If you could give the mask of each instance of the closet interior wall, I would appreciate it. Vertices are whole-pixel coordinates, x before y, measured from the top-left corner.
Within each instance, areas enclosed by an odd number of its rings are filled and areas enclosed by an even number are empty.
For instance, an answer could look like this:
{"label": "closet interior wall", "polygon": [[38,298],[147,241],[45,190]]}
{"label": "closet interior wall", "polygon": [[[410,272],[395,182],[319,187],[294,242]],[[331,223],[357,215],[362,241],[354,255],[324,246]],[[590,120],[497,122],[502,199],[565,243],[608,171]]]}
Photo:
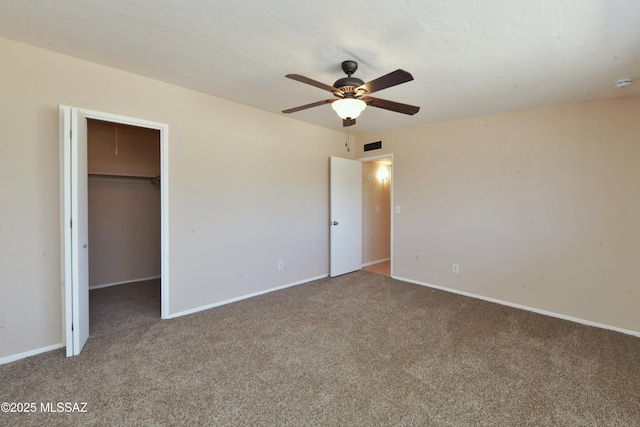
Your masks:
{"label": "closet interior wall", "polygon": [[88,133],[89,269],[89,288],[96,288],[160,277],[161,271],[161,228],[160,217],[161,213],[159,181],[160,177],[160,133],[155,130],[95,120],[88,120]]}

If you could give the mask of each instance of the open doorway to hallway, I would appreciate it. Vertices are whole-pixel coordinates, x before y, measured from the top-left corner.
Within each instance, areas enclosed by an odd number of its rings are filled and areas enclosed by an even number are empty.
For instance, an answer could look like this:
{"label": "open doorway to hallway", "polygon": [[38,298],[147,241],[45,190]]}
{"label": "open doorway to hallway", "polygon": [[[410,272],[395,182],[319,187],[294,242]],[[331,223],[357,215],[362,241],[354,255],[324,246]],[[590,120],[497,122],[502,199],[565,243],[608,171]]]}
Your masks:
{"label": "open doorway to hallway", "polygon": [[386,276],[390,276],[391,265],[390,260],[389,261],[385,261],[369,265],[363,268],[363,270],[382,275]]}
{"label": "open doorway to hallway", "polygon": [[363,242],[362,246],[363,260],[363,269],[370,272],[391,276],[391,222],[392,190],[391,181],[392,157],[377,157],[369,159],[363,159],[362,176],[363,189],[362,193],[363,207]]}

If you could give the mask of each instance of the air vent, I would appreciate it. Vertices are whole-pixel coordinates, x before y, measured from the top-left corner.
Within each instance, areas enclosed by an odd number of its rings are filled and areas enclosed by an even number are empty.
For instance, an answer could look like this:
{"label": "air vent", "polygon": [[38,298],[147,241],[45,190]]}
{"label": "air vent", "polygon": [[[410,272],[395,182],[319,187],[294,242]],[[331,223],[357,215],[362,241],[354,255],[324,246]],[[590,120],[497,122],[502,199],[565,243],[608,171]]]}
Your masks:
{"label": "air vent", "polygon": [[376,141],[378,142],[367,143],[369,144],[364,144],[364,150],[365,152],[373,150],[381,149],[382,147],[382,141]]}

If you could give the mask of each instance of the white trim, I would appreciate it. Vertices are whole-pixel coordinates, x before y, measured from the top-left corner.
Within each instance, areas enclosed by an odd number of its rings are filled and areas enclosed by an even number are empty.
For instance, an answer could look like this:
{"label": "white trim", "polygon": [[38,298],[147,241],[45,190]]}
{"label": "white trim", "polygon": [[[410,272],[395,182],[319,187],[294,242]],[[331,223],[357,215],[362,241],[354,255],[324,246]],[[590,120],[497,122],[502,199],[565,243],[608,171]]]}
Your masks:
{"label": "white trim", "polygon": [[160,186],[161,194],[161,318],[166,320],[169,316],[169,291],[170,293],[169,279],[169,205],[169,124],[162,124],[160,130],[161,144],[160,142],[161,174]]}
{"label": "white trim", "polygon": [[99,289],[114,286],[125,284],[140,282],[158,279],[162,278],[159,274],[158,276],[145,277],[141,278],[123,281],[103,284],[91,286],[89,286],[89,290]]}
{"label": "white trim", "polygon": [[69,357],[73,355],[73,334],[71,329],[72,309],[71,262],[71,229],[70,225],[71,215],[71,200],[70,196],[71,192],[71,160],[70,133],[71,125],[69,116],[71,113],[70,108],[59,104],[60,174],[61,174],[60,181],[61,185],[60,189],[61,211],[60,215],[61,221],[61,282],[62,320],[62,333],[63,343],[67,343],[66,356]]}
{"label": "white trim", "polygon": [[60,343],[53,345],[32,350],[25,352],[12,355],[0,358],[0,365],[10,363],[18,360],[36,355],[65,347],[64,343]]}
{"label": "white trim", "polygon": [[[80,109],[87,117],[92,118],[140,127],[144,127],[160,131],[160,159],[161,163],[160,168],[161,214],[161,318],[165,319],[169,318],[169,231],[169,125],[167,124],[123,116]],[[97,117],[91,117],[93,113]]]}
{"label": "white trim", "polygon": [[169,129],[169,125],[167,124],[141,119],[107,113],[78,108],[78,109],[85,117],[135,126],[140,127],[144,127],[160,131],[160,142],[161,178],[160,182],[161,198],[161,318],[165,319],[169,318],[169,226]]}
{"label": "white trim", "polygon": [[322,275],[287,284],[242,296],[233,298],[219,302],[195,308],[172,314],[167,318],[174,318],[183,316],[206,310],[228,304],[258,296],[291,287],[326,278],[328,277],[328,274]]}
{"label": "white trim", "polygon": [[[80,115],[84,120],[88,118],[158,130],[160,134],[160,168],[161,178],[160,182],[161,202],[161,315],[163,319],[169,318],[169,201],[169,125],[157,122],[75,107],[60,105],[58,110],[62,111],[69,109],[71,114]],[[68,219],[65,214],[61,211],[63,241],[62,245],[63,291],[63,336],[65,343],[69,343],[72,335],[67,320],[67,311],[71,309],[68,302],[70,283],[68,275],[68,268],[66,259],[68,250],[66,242]],[[66,145],[64,141],[68,133],[65,124],[61,116],[60,132],[61,144]],[[61,172],[65,175],[61,176],[61,182],[67,189],[69,170],[61,167]],[[60,153],[62,161],[68,153],[63,146]],[[61,200],[65,210],[67,207],[67,202],[62,195]],[[73,355],[68,352],[71,346],[67,345],[67,356]]]}
{"label": "white trim", "polygon": [[638,337],[640,337],[640,331],[635,331],[595,322],[540,309],[493,298],[445,287],[396,276],[390,276],[394,279],[414,284],[436,289],[473,298],[482,300],[514,308],[532,312],[573,322],[586,325],[614,331]]}
{"label": "white trim", "polygon": [[391,154],[380,154],[375,156],[358,158],[357,160],[364,163],[367,162],[383,159],[387,158],[391,158],[393,164],[393,153],[389,153]]}
{"label": "white trim", "polygon": [[372,261],[367,263],[363,263],[362,267],[365,267],[388,261],[390,261],[391,258],[385,258],[380,260]]}

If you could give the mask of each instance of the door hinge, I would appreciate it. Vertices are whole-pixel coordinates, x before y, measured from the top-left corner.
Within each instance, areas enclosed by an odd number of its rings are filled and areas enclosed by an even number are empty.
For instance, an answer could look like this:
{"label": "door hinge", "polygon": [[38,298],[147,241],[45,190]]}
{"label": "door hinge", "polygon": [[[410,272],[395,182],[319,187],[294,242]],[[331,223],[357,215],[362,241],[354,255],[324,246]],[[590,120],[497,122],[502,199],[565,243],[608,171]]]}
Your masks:
{"label": "door hinge", "polygon": [[72,228],[72,219],[70,219],[70,228]]}
{"label": "door hinge", "polygon": [[74,329],[74,326],[72,321],[71,326],[71,330],[73,333]]}
{"label": "door hinge", "polygon": [[72,129],[70,129],[70,139],[72,139]]}

